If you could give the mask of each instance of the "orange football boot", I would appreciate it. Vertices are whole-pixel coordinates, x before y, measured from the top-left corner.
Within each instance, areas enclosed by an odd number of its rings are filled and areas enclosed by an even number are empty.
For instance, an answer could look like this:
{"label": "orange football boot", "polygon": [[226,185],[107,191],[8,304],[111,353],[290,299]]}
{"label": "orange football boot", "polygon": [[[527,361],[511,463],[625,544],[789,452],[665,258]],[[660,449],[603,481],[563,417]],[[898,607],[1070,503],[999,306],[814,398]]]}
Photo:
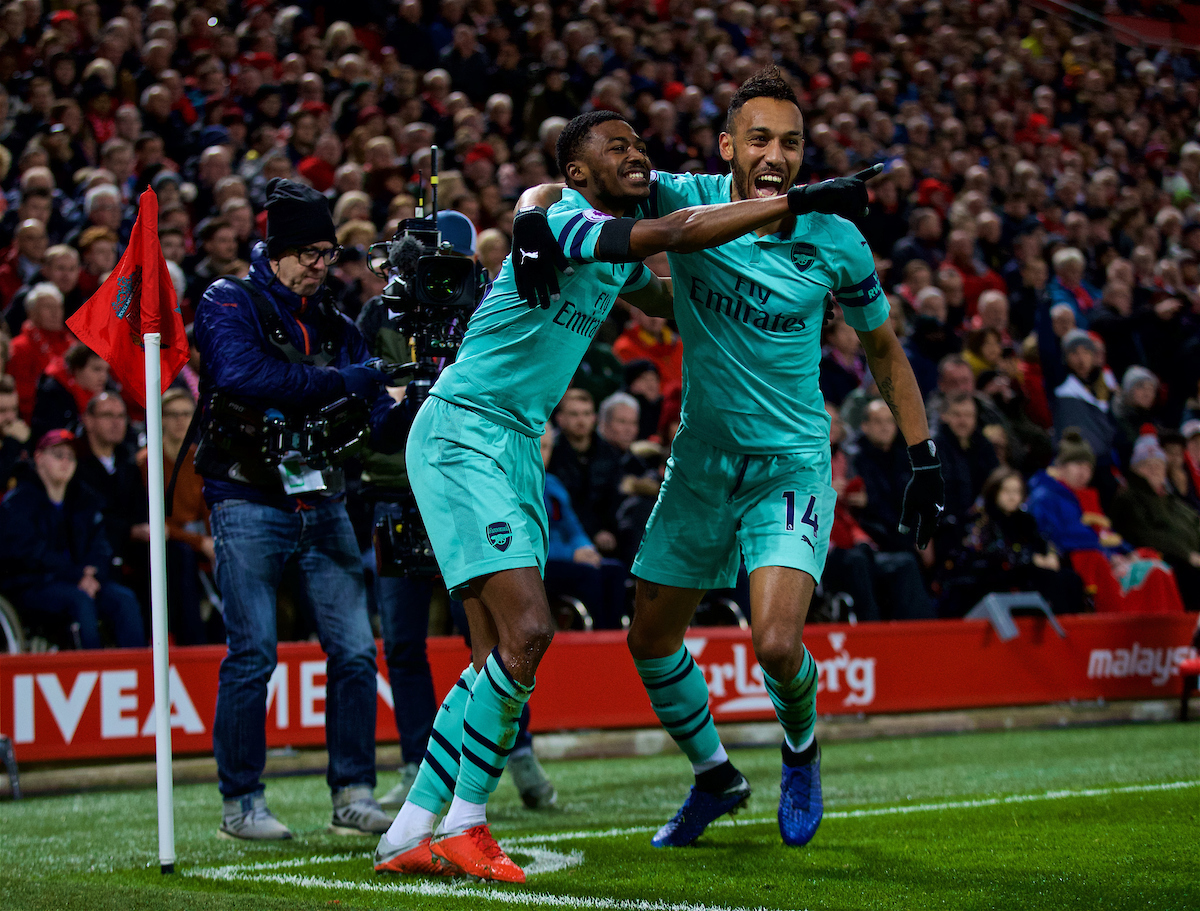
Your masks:
{"label": "orange football boot", "polygon": [[493,837],[487,824],[481,824],[464,830],[435,836],[429,847],[433,855],[450,863],[463,873],[487,880],[514,883],[525,883],[525,872],[509,858]]}
{"label": "orange football boot", "polygon": [[439,876],[453,876],[461,873],[453,864],[432,853],[430,836],[426,836],[417,841],[397,847],[388,842],[385,835],[376,850],[374,868],[377,873],[394,873]]}

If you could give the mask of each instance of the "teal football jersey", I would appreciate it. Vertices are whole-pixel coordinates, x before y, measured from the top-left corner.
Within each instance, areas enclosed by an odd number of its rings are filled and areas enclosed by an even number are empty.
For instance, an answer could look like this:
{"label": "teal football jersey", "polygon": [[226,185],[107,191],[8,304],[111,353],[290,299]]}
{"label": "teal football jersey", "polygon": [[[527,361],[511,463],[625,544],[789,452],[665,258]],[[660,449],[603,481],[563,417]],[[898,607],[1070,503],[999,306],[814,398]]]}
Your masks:
{"label": "teal football jersey", "polygon": [[[850,326],[863,332],[875,329],[888,318],[889,306],[877,276],[871,251],[856,226],[837,216],[814,213],[797,217],[792,231],[785,236],[748,234],[721,246],[687,254],[669,254],[674,294],[674,313],[682,339],[684,388],[681,421],[694,435],[719,448],[743,454],[829,453],[829,422],[819,385],[820,337],[827,296],[834,294]],[[653,173],[647,213],[656,218],[687,206],[730,202],[732,176]]]}
{"label": "teal football jersey", "polygon": [[561,298],[547,310],[531,306],[517,294],[510,255],[473,316],[455,362],[444,370],[431,390],[432,395],[482,414],[494,422],[533,436],[540,436],[550,414],[561,399],[597,331],[620,293],[637,291],[649,282],[652,274],[640,263],[609,263],[596,260],[596,247],[603,223],[612,217],[593,209],[580,193],[568,189],[548,212],[548,221],[562,249],[575,267],[573,276],[560,275]]}

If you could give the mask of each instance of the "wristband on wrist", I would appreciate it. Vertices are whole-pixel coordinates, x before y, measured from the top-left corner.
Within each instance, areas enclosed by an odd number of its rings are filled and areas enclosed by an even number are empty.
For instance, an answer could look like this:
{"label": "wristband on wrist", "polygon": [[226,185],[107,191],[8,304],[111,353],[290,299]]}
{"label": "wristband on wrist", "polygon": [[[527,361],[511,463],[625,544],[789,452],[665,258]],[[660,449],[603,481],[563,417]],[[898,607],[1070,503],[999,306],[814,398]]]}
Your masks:
{"label": "wristband on wrist", "polygon": [[805,214],[810,211],[806,198],[807,194],[807,186],[792,186],[787,193],[787,197],[789,210],[792,214],[797,215]]}
{"label": "wristband on wrist", "polygon": [[932,439],[928,439],[908,447],[908,453],[912,469],[932,468],[940,465],[936,450],[936,445]]}

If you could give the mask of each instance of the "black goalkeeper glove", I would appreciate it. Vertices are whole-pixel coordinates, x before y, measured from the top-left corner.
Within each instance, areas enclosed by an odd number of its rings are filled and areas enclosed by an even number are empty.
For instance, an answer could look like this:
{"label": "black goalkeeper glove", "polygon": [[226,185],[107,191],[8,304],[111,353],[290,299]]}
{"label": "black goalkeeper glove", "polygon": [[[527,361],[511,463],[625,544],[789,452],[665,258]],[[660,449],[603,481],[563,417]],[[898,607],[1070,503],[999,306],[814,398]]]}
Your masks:
{"label": "black goalkeeper glove", "polygon": [[904,490],[901,514],[898,530],[902,535],[914,531],[917,548],[922,549],[928,544],[944,510],[945,490],[940,461],[933,440],[927,440],[907,448],[913,475]]}
{"label": "black goalkeeper glove", "polygon": [[518,210],[513,222],[512,262],[517,294],[530,305],[548,309],[552,301],[556,301],[560,293],[557,271],[570,275],[574,272],[548,224],[546,209],[535,206],[527,206]]}
{"label": "black goalkeeper glove", "polygon": [[813,212],[836,215],[853,220],[868,215],[868,196],[865,182],[882,172],[884,164],[876,164],[850,177],[831,178],[814,184],[792,187],[788,192],[789,211],[797,215]]}

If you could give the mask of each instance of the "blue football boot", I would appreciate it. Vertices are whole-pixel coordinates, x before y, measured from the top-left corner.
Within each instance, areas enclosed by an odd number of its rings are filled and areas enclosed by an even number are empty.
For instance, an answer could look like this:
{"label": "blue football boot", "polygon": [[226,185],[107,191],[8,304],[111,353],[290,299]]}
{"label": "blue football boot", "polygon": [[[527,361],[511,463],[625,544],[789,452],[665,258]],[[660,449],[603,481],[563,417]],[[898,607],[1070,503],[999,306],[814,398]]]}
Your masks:
{"label": "blue football boot", "polygon": [[804,846],[812,840],[823,817],[823,801],[820,777],[820,751],[818,746],[810,763],[798,766],[790,766],[785,763],[782,767],[781,792],[778,814],[778,822],[784,844],[791,846]]}
{"label": "blue football boot", "polygon": [[747,803],[752,790],[746,778],[738,773],[737,778],[725,790],[715,794],[692,787],[687,798],[680,809],[652,838],[653,847],[681,847],[690,845],[697,840],[709,824],[723,815],[735,813]]}

